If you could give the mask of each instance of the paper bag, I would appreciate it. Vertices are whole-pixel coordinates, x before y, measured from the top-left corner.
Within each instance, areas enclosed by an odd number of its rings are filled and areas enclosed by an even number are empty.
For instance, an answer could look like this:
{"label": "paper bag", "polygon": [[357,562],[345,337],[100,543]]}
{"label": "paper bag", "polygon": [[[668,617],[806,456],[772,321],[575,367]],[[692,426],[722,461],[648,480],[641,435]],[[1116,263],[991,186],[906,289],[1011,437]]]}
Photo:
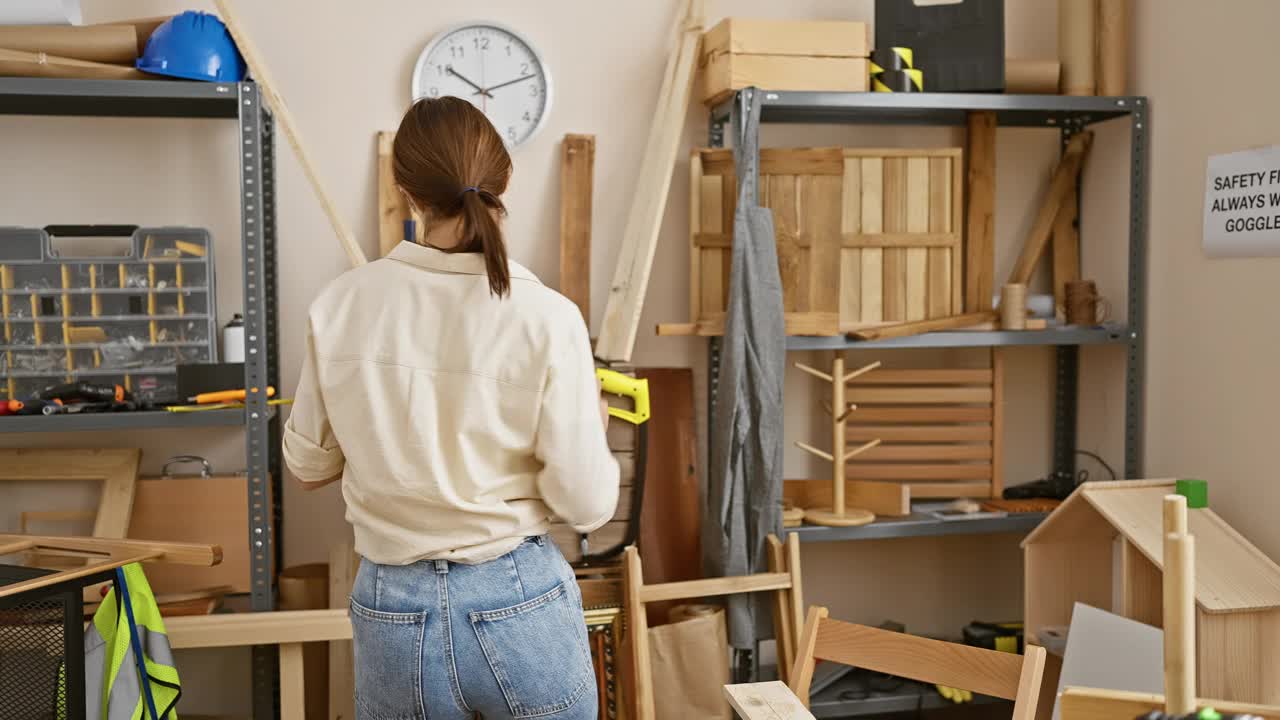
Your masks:
{"label": "paper bag", "polygon": [[732,712],[723,695],[723,686],[730,682],[730,668],[724,610],[717,609],[708,614],[694,614],[688,619],[649,629],[649,637],[655,711],[657,720],[676,720],[684,718],[697,718],[707,720],[733,720]]}

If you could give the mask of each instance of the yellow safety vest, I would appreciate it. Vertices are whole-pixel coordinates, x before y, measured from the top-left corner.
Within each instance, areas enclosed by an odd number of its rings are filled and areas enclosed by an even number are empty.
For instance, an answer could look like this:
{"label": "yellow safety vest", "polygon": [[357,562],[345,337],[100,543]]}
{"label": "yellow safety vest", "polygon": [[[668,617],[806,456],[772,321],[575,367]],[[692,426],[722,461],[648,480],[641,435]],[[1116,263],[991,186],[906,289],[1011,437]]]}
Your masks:
{"label": "yellow safety vest", "polygon": [[[176,704],[180,695],[180,682],[162,619],[151,590],[140,565],[135,563],[124,567],[117,577],[124,587],[124,598],[117,598],[115,587],[105,597],[85,633],[86,695],[86,718],[92,720],[177,720]],[[142,679],[134,649],[135,628],[147,678]]]}

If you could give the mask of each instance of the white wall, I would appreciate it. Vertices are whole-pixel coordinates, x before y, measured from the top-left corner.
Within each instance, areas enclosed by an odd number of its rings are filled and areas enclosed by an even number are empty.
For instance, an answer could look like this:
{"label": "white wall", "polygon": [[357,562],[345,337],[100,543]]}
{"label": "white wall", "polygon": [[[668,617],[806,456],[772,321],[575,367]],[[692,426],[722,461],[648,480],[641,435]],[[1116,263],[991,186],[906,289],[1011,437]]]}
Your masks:
{"label": "white wall", "polygon": [[[1278,497],[1262,455],[1279,386],[1268,373],[1279,342],[1266,324],[1267,301],[1249,290],[1275,277],[1276,261],[1205,261],[1199,257],[1199,193],[1205,153],[1274,142],[1275,104],[1256,69],[1275,65],[1277,49],[1266,34],[1280,17],[1280,5],[1261,0],[1209,4],[1138,0],[1135,24],[1135,91],[1153,95],[1152,268],[1147,457],[1149,474],[1199,475],[1213,481],[1213,504],[1272,555],[1280,553],[1280,529],[1266,520]],[[661,73],[675,1],[474,0],[468,3],[338,2],[331,0],[237,3],[311,149],[316,169],[370,256],[376,249],[374,133],[394,128],[408,100],[412,64],[423,45],[442,27],[465,19],[492,18],[519,28],[539,46],[555,77],[556,95],[548,126],[516,154],[507,230],[513,256],[554,286],[557,272],[558,144],[565,132],[597,135],[593,268],[593,328],[601,315]],[[240,284],[234,128],[227,122],[0,117],[0,224],[33,225],[78,222],[202,225],[215,233],[223,318],[237,309]],[[809,545],[804,555],[809,600],[831,605],[836,616],[862,621],[902,620],[914,631],[952,633],[970,619],[998,620],[1021,616],[1021,570],[1015,537]],[[286,143],[278,139],[282,367],[286,395],[297,373],[304,309],[319,289],[346,267],[346,260]],[[1084,270],[1108,297],[1123,298],[1128,125],[1123,121],[1102,126],[1087,172],[1084,225]],[[701,383],[706,353],[702,340],[656,338],[646,333],[658,322],[687,319],[687,165],[677,166],[635,357],[637,365],[693,366]],[[998,277],[1008,274],[1056,156],[1057,132],[1009,129],[998,135]],[[1010,350],[1007,483],[1040,477],[1049,466],[1052,353],[1041,349]],[[1123,461],[1122,352],[1114,347],[1084,350],[1080,446],[1100,453],[1118,469]],[[5,436],[3,446],[142,446],[151,472],[169,455],[199,451],[229,470],[243,468],[243,447],[237,432]],[[338,488],[304,494],[287,486],[284,546],[288,565],[326,559],[329,544],[346,534]],[[776,145],[958,145],[960,136],[948,129],[767,128],[765,142]],[[724,15],[871,20],[871,0],[721,0],[709,3],[712,22]],[[1008,55],[1029,58],[1053,57],[1057,43],[1053,0],[1007,2]],[[237,654],[204,653],[202,660],[186,660],[189,712],[235,712],[243,700],[212,681],[237,667]],[[788,378],[787,440],[821,437],[812,382],[794,371]],[[83,0],[87,22],[161,14],[212,3],[169,0]],[[0,527],[13,527],[15,507],[60,507],[86,498],[4,488]],[[822,476],[801,452],[787,449],[788,477]],[[687,121],[686,146],[705,141],[705,115],[696,107]],[[971,352],[937,358],[939,362],[979,362]]]}

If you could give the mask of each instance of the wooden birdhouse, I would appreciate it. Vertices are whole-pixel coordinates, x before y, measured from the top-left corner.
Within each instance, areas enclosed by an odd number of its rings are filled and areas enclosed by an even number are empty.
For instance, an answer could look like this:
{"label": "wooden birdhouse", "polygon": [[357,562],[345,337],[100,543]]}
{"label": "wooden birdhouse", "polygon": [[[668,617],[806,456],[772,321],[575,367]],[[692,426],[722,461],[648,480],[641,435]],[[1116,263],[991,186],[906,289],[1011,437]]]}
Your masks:
{"label": "wooden birdhouse", "polygon": [[[1173,479],[1087,483],[1081,486],[1023,541],[1025,569],[1025,621],[1029,641],[1039,644],[1036,635],[1043,627],[1069,625],[1073,605],[1078,601],[1162,628],[1162,497],[1174,493]],[[1280,568],[1209,508],[1188,511],[1189,532],[1196,537],[1195,560],[1196,639],[1198,666],[1198,696],[1254,703],[1280,704]],[[1045,685],[1057,681],[1046,672]]]}

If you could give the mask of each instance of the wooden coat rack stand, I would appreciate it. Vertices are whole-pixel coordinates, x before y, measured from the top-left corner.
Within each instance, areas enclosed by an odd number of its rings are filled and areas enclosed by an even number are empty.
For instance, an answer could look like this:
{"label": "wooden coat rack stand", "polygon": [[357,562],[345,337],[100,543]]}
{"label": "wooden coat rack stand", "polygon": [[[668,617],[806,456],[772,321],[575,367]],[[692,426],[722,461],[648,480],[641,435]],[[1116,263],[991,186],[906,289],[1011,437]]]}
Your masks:
{"label": "wooden coat rack stand", "polygon": [[848,417],[857,407],[845,401],[846,385],[855,378],[880,367],[878,360],[846,374],[844,358],[836,352],[830,374],[799,362],[794,364],[797,368],[831,384],[831,399],[827,408],[832,420],[832,449],[830,453],[798,440],[795,444],[800,448],[832,463],[832,488],[833,504],[831,508],[805,509],[804,519],[810,523],[826,526],[855,526],[871,523],[876,515],[867,509],[847,508],[845,500],[847,462],[854,457],[880,444],[880,439],[873,439],[847,451],[844,449],[847,441],[846,426]]}

